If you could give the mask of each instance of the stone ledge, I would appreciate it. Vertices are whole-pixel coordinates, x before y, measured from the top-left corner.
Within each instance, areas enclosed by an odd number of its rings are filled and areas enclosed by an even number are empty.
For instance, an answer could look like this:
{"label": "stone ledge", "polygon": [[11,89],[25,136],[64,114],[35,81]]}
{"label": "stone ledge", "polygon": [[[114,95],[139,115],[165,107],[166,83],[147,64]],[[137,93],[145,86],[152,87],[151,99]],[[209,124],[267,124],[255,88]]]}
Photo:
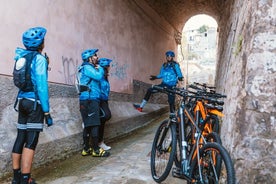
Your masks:
{"label": "stone ledge", "polygon": [[[71,155],[81,150],[83,146],[82,143],[82,128],[80,114],[76,111],[76,107],[74,106],[75,111],[73,111],[69,104],[61,103],[60,99],[55,99],[55,101],[50,103],[56,107],[53,109],[59,109],[58,113],[55,110],[52,114],[54,121],[54,125],[46,129],[40,134],[39,143],[37,147],[34,161],[33,168],[37,168],[54,161],[68,158]],[[153,120],[160,116],[160,115],[168,112],[168,106],[161,104],[147,104],[143,112],[139,112],[133,108],[132,102],[128,102],[110,101],[109,104],[112,114],[112,118],[106,123],[105,132],[105,141],[108,142],[114,140],[148,124]],[[0,178],[12,172],[11,163],[11,151],[16,134],[16,129],[15,124],[16,120],[16,116],[14,116],[13,120],[6,125],[5,130],[6,134],[9,134],[11,139],[4,139],[3,144],[10,146],[0,146],[1,156]],[[71,104],[74,104],[78,103],[78,99],[71,99]],[[13,107],[9,107],[4,111],[10,112]]]}

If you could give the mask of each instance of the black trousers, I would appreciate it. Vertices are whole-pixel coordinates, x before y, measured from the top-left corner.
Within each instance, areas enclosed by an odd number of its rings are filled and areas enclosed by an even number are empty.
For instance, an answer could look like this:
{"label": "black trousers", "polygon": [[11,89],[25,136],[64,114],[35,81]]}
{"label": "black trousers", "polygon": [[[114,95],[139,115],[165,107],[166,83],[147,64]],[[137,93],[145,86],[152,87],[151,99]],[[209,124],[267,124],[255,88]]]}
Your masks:
{"label": "black trousers", "polygon": [[99,142],[102,142],[104,139],[104,132],[105,124],[107,121],[111,119],[111,113],[108,102],[107,100],[103,100],[101,101],[100,102],[100,118],[101,124],[99,128]]}

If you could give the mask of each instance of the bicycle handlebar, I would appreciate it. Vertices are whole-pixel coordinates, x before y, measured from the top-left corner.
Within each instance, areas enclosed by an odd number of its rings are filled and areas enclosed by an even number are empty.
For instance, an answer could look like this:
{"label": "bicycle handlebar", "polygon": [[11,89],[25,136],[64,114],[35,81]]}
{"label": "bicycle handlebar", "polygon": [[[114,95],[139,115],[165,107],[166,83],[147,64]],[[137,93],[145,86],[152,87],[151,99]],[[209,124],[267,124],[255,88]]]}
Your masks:
{"label": "bicycle handlebar", "polygon": [[173,89],[169,89],[169,88],[156,85],[152,85],[152,89],[153,88],[161,92],[166,93],[171,93],[179,95],[183,97],[186,97],[188,95],[187,90],[186,90],[183,88],[174,87]]}
{"label": "bicycle handlebar", "polygon": [[[215,90],[211,90],[208,92],[206,88],[203,89],[197,86],[196,85],[199,85],[204,86],[205,84],[194,83],[195,85],[192,84],[187,87],[197,90],[196,94],[197,93],[201,95],[204,95],[209,97],[218,98],[225,98],[228,96],[218,93],[217,94]],[[216,88],[214,87],[207,87],[210,88]]]}
{"label": "bicycle handlebar", "polygon": [[200,83],[194,82],[194,84],[205,88],[212,89],[216,89],[216,87],[214,86],[209,86],[205,83],[200,84],[202,83]]}
{"label": "bicycle handlebar", "polygon": [[[181,88],[175,87],[173,89],[169,89],[169,88],[156,85],[152,85],[152,88],[164,93],[171,93],[176,94],[185,98],[188,97],[198,99],[203,99],[209,101],[207,102],[216,105],[223,105],[224,103],[224,102],[217,99],[212,96],[210,98],[210,94],[208,97],[208,94],[204,93],[199,93],[187,90],[185,88]],[[194,95],[191,95],[192,94]]]}

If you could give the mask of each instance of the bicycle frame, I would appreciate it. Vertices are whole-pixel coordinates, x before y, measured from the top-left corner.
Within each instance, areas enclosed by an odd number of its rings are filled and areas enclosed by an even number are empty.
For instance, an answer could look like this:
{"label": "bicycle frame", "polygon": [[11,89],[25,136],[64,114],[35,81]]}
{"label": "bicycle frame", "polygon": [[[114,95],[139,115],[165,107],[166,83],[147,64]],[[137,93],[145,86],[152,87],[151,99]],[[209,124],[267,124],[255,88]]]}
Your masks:
{"label": "bicycle frame", "polygon": [[203,129],[202,133],[204,137],[205,136],[212,132],[213,132],[213,128],[210,123],[207,122],[210,120],[210,115],[213,114],[219,117],[223,117],[225,115],[216,109],[209,109],[204,106],[204,103],[207,103],[200,100],[197,100],[194,109],[194,117],[199,121],[201,115],[203,122],[199,122],[205,126],[201,128]]}
{"label": "bicycle frame", "polygon": [[[189,172],[191,161],[195,159],[197,159],[199,176],[201,181],[203,180],[201,171],[200,166],[201,160],[199,155],[199,151],[202,145],[206,143],[207,142],[204,137],[203,132],[198,126],[198,122],[199,118],[195,119],[192,114],[186,107],[184,98],[183,97],[180,104],[180,108],[178,109],[180,117],[180,129],[181,131],[180,144],[181,168],[181,172],[185,175],[185,179],[191,182],[193,181],[190,177],[190,170]],[[189,153],[187,149],[188,144],[186,139],[184,122],[185,123],[186,122],[186,118],[191,122],[194,128],[195,132],[193,132],[194,137],[192,137],[193,141],[193,145]],[[216,155],[217,154],[213,153],[212,154],[213,168],[215,164],[216,166]],[[208,119],[207,115],[206,117],[205,116],[206,120]],[[216,177],[217,179],[217,175],[215,172]]]}
{"label": "bicycle frame", "polygon": [[[192,114],[190,113],[186,107],[184,96],[180,103],[180,106],[178,110],[180,117],[180,129],[181,133],[180,142],[180,147],[181,165],[181,169],[182,173],[186,175],[188,177],[185,179],[189,179],[192,180],[189,177],[189,167],[190,163],[195,157],[199,155],[199,148],[200,142],[202,142],[207,143],[202,135],[201,131],[197,125],[198,123],[198,119],[194,119]],[[188,153],[187,148],[188,144],[186,138],[185,131],[185,127],[184,123],[186,122],[185,118],[189,118],[188,119],[192,124],[196,131],[194,134],[196,139],[190,152],[191,153]],[[198,159],[199,161],[199,156]]]}

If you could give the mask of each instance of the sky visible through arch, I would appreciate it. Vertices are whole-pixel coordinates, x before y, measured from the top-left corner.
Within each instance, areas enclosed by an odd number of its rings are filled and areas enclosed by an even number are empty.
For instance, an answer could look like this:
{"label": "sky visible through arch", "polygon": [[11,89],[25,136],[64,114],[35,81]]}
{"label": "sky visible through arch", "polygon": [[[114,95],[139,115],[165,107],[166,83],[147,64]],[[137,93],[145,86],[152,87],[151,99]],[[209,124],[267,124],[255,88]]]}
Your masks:
{"label": "sky visible through arch", "polygon": [[217,23],[215,19],[210,16],[203,14],[199,14],[201,15],[197,15],[190,18],[186,23],[184,27],[184,31],[188,29],[197,29],[203,25],[206,25],[210,27],[217,27]]}
{"label": "sky visible through arch", "polygon": [[[185,76],[185,84],[196,82],[205,83],[212,85],[214,84],[215,70],[215,61],[211,62],[203,62],[207,59],[202,58],[199,60],[188,60],[188,47],[187,42],[183,42],[185,43],[179,47],[178,50],[178,59],[183,62],[180,62],[183,73]],[[185,24],[185,25],[183,29],[182,34],[185,38],[185,32],[188,32],[188,30],[196,30],[200,28],[201,26],[206,25],[209,27],[212,27],[217,28],[218,26],[216,20],[210,16],[209,16],[205,14],[200,14],[190,18]]]}

